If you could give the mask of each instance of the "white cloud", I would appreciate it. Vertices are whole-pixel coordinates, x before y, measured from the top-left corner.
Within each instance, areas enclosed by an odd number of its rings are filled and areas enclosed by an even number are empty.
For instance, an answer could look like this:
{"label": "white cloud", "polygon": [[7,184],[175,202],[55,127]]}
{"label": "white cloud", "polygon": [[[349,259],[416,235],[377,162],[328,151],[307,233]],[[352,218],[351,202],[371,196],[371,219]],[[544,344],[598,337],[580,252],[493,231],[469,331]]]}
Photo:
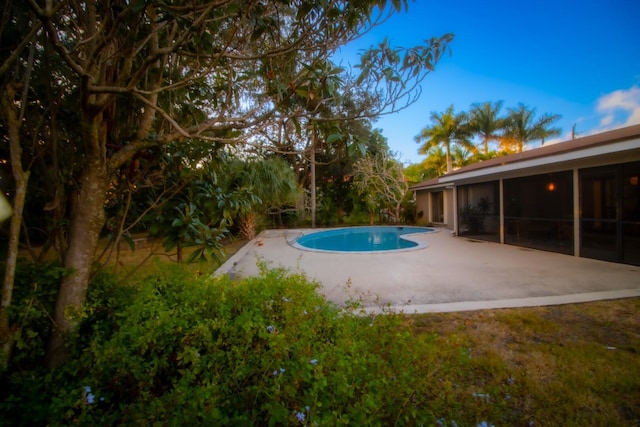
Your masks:
{"label": "white cloud", "polygon": [[596,108],[597,112],[603,116],[600,120],[600,126],[603,130],[640,124],[640,86],[633,86],[626,90],[618,90],[602,96],[598,99]]}

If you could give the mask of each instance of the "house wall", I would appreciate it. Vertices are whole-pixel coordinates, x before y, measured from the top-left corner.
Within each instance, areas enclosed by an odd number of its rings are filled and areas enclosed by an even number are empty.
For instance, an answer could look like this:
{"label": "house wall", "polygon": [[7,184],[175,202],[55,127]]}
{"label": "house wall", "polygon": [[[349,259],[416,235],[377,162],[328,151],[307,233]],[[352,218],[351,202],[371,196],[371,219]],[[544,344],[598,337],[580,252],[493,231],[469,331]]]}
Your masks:
{"label": "house wall", "polygon": [[[595,166],[593,162],[588,162],[586,167],[578,167],[550,172],[522,174],[501,180],[503,189],[502,197],[495,195],[500,185],[492,180],[456,186],[459,230],[458,234],[483,240],[500,241],[507,244],[640,266],[640,160]],[[465,208],[476,207],[481,199],[489,199],[491,209],[482,219],[482,227],[473,229],[464,221]]]}
{"label": "house wall", "polygon": [[[454,222],[453,193],[453,188],[444,188],[433,189],[416,191],[416,210],[418,217],[416,223],[423,226],[428,225],[433,225],[443,227],[452,230]],[[444,206],[443,221],[441,221],[437,218],[434,218],[434,208],[436,200],[434,193],[437,193],[442,191],[444,200]]]}
{"label": "house wall", "polygon": [[453,188],[449,188],[445,190],[445,225],[444,223],[445,228],[452,230],[454,229],[455,219],[454,196]]}
{"label": "house wall", "polygon": [[427,191],[416,191],[416,212],[417,216],[416,221],[417,225],[423,226],[429,224],[430,221],[429,216],[429,205],[430,193]]}
{"label": "house wall", "polygon": [[[611,131],[477,163],[420,184],[415,189],[425,223],[431,221],[431,192],[445,190],[445,225],[459,235],[482,239],[634,265],[640,265],[640,124]],[[477,207],[480,200],[492,196],[488,214],[482,214],[482,227],[473,229],[461,220],[463,208]]]}

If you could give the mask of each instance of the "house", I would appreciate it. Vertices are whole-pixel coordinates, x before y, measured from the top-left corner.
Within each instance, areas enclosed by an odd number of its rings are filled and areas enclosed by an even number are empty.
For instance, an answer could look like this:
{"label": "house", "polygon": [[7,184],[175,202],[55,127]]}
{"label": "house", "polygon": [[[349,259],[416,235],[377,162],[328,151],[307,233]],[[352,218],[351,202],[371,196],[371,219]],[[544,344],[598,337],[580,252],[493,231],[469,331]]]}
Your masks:
{"label": "house", "polygon": [[441,176],[409,187],[415,192],[419,222],[450,228],[454,235],[621,263],[640,265],[640,125],[622,128],[472,164]]}

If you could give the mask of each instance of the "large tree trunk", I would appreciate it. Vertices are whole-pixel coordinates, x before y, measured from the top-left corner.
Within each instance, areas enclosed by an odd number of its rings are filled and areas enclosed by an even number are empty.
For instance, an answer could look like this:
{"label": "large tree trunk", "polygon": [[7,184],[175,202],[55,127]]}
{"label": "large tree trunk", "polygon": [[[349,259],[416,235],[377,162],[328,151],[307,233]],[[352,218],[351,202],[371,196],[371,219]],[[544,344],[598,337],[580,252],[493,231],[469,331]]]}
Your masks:
{"label": "large tree trunk", "polygon": [[76,316],[85,300],[95,255],[101,231],[105,221],[104,207],[109,180],[104,149],[104,143],[106,134],[101,114],[82,122],[86,122],[84,135],[87,149],[85,167],[79,182],[77,204],[72,214],[69,235],[69,245],[65,258],[64,266],[70,273],[62,279],[57,299],[54,316],[54,327],[47,347],[46,364],[50,368],[58,366],[65,362],[68,356],[64,343],[64,337],[77,326],[75,322]]}

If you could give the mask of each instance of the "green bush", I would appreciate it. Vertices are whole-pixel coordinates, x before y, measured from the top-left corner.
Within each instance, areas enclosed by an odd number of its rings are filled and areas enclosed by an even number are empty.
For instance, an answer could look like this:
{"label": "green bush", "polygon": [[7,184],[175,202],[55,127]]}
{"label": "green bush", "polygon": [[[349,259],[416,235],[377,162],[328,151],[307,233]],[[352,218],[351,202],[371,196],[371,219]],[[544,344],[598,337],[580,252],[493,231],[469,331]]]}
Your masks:
{"label": "green bush", "polygon": [[12,369],[28,370],[41,364],[45,349],[43,343],[49,333],[51,324],[50,319],[55,305],[55,301],[60,280],[65,273],[65,269],[54,263],[37,264],[24,261],[20,261],[16,269],[12,300],[12,304],[9,309],[10,323],[14,331],[15,348],[11,361]]}
{"label": "green bush", "polygon": [[[438,419],[461,419],[460,408],[452,403],[453,395],[439,380],[443,367],[448,371],[465,365],[459,349],[438,348],[438,337],[414,334],[401,315],[366,316],[357,312],[358,301],[343,309],[326,301],[304,276],[277,269],[263,269],[262,276],[234,281],[229,279],[192,276],[175,266],[168,266],[157,275],[122,289],[105,279],[93,288],[79,335],[69,340],[75,347],[75,359],[61,370],[36,376],[33,371],[12,378],[22,378],[22,383],[14,381],[0,408],[0,418],[13,420],[15,425],[39,424],[128,425],[401,425],[433,424]],[[36,418],[28,407],[39,404]]]}
{"label": "green bush", "polygon": [[[11,358],[0,372],[0,425],[33,425],[46,424],[49,417],[52,398],[64,387],[75,388],[74,371],[66,369],[58,372],[49,372],[43,366],[47,340],[51,331],[51,322],[60,281],[68,271],[55,262],[35,263],[22,260],[17,264],[12,303],[9,312],[11,325],[14,332],[14,346]],[[68,338],[68,344],[76,356],[100,334],[108,334],[116,328],[116,312],[121,311],[133,295],[133,289],[125,286],[117,286],[114,275],[99,273],[92,281],[85,308],[81,315],[78,334]]]}

